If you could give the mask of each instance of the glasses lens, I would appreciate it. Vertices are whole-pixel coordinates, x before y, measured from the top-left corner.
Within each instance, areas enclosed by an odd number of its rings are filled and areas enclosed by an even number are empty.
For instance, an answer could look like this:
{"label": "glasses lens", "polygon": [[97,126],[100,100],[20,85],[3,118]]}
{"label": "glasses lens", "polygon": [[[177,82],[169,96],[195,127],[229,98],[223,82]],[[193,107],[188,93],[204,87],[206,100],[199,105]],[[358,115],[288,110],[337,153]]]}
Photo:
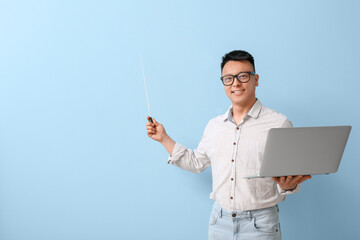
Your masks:
{"label": "glasses lens", "polygon": [[233,80],[233,76],[226,76],[222,77],[222,80],[224,85],[228,85],[232,84]]}
{"label": "glasses lens", "polygon": [[238,75],[237,74],[237,78],[238,78],[240,82],[247,82],[249,80],[250,74],[248,73],[242,73]]}

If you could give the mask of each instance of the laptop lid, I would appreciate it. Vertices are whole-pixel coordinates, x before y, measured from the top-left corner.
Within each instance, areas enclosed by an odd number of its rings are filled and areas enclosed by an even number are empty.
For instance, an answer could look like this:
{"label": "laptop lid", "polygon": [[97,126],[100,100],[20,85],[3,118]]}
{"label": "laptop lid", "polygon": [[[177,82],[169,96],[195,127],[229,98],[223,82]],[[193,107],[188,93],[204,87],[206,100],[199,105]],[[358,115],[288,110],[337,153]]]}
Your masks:
{"label": "laptop lid", "polygon": [[309,127],[287,128],[274,128],[269,130],[265,147],[264,155],[258,176],[250,176],[253,177],[271,177],[278,176],[301,175],[330,174],[337,171],[347,142],[351,130],[351,126],[332,126],[328,127]]}

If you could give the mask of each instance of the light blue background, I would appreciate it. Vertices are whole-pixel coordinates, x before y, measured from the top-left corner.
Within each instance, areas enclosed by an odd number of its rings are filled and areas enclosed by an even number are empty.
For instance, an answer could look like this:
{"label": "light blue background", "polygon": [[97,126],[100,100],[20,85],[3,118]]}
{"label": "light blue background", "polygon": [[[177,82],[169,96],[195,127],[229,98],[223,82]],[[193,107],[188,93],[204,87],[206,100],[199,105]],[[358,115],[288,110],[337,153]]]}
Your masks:
{"label": "light blue background", "polygon": [[358,217],[360,213],[359,149],[360,127],[359,103],[360,29],[360,1],[284,1],[45,1],[1,1],[0,7],[0,240],[39,240],[188,239],[206,239],[209,215],[212,203],[208,198],[211,188],[210,168],[201,174],[194,174],[166,164],[168,155],[161,145],[148,139],[145,130],[147,108],[139,57],[142,52],[153,116],[165,125],[167,131],[174,139],[191,148],[196,148],[208,119],[225,112],[230,104],[219,81],[221,56],[234,49],[245,49],[254,55],[260,79],[257,95],[264,105],[282,112],[297,126],[353,125],[353,129],[339,170],[336,174],[315,177],[303,185],[300,193],[290,197],[280,205],[283,239],[360,239]]}

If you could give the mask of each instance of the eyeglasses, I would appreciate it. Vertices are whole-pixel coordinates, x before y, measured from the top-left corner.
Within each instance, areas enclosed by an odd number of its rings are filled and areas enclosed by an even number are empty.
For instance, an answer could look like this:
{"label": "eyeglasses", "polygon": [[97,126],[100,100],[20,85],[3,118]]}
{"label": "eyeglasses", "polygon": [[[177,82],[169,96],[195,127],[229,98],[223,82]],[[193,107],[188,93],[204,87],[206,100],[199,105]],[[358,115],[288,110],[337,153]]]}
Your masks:
{"label": "eyeglasses", "polygon": [[253,72],[241,72],[236,75],[227,75],[220,77],[220,78],[222,82],[225,86],[228,86],[233,84],[235,77],[239,82],[243,83],[247,83],[250,79],[250,75],[254,75],[257,73]]}

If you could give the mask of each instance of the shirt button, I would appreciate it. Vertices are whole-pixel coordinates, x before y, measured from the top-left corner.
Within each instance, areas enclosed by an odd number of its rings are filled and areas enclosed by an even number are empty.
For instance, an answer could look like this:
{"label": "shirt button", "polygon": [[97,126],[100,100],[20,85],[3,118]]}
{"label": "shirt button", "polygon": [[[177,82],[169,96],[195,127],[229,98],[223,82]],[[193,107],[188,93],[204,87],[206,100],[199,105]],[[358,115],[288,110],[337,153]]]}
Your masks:
{"label": "shirt button", "polygon": [[236,145],[236,142],[234,142],[233,145]]}
{"label": "shirt button", "polygon": [[230,198],[231,199],[233,199],[232,195]]}
{"label": "shirt button", "polygon": [[235,179],[231,178],[231,182],[232,181]]}
{"label": "shirt button", "polygon": [[239,130],[239,127],[236,127],[236,130]]}
{"label": "shirt button", "polygon": [[233,212],[232,217],[236,217],[236,214],[234,213]]}
{"label": "shirt button", "polygon": [[234,162],[234,159],[230,160],[233,162]]}

